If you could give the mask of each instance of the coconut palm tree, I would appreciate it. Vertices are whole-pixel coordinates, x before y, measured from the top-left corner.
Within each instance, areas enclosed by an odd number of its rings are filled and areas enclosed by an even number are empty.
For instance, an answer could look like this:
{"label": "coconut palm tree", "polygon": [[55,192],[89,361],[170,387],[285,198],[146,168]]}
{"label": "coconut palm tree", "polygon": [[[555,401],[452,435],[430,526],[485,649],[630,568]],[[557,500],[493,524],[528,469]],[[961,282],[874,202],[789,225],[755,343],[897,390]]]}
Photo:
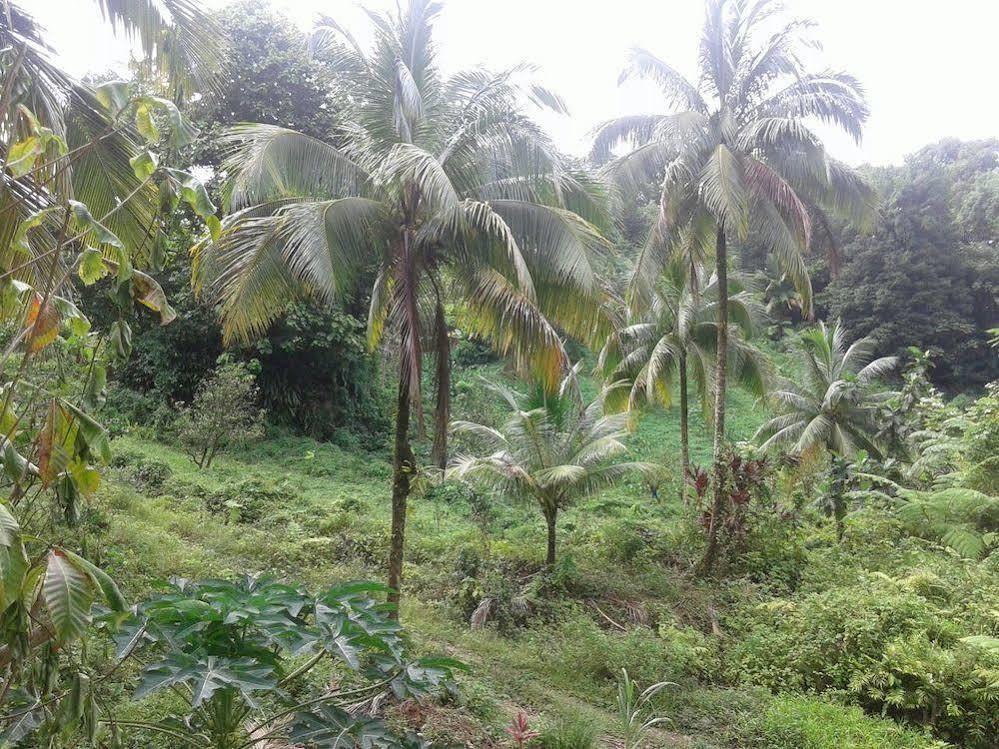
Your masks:
{"label": "coconut palm tree", "polygon": [[588,405],[583,405],[574,386],[576,372],[572,371],[563,382],[557,395],[548,396],[546,405],[526,410],[520,398],[506,387],[492,387],[509,404],[510,412],[499,428],[466,421],[452,422],[452,432],[470,435],[481,440],[493,452],[478,456],[459,456],[450,463],[446,475],[458,479],[476,481],[515,497],[536,503],[545,518],[547,530],[546,566],[552,567],[556,560],[556,529],[558,513],[575,501],[584,498],[632,473],[651,473],[656,468],[648,463],[614,461],[627,450],[622,440],[627,433],[628,413],[604,415],[606,396],[616,385],[606,388]]}
{"label": "coconut palm tree", "polygon": [[[808,120],[815,119],[838,126],[858,140],[869,111],[857,79],[843,72],[809,70],[802,48],[815,45],[809,34],[812,23],[800,20],[781,23],[776,0],[709,0],[699,49],[700,85],[689,82],[674,68],[645,49],[635,50],[621,80],[639,76],[658,85],[672,111],[666,114],[628,116],[605,123],[597,131],[592,156],[605,162],[622,143],[632,147],[627,153],[611,160],[604,169],[621,185],[632,190],[652,182],[661,185],[660,213],[637,264],[636,294],[647,297],[665,263],[680,247],[698,246],[714,257],[720,298],[727,298],[728,243],[753,236],[773,253],[802,296],[807,312],[811,307],[811,288],[803,257],[813,231],[807,203],[858,219],[872,216],[873,193],[854,172],[828,157],[818,137],[808,128]],[[714,419],[714,518],[722,518],[725,504],[722,475],[725,444],[725,400],[727,388],[728,305],[718,305]],[[716,557],[718,523],[712,520],[701,570],[710,570]]]}
{"label": "coconut palm tree", "polygon": [[847,333],[838,322],[830,325],[823,323],[802,333],[800,351],[804,371],[801,382],[784,380],[771,396],[780,413],[761,426],[756,435],[763,450],[785,449],[796,455],[825,450],[836,456],[850,459],[860,450],[876,456],[882,453],[875,436],[878,430],[875,421],[879,406],[895,394],[890,392],[872,393],[870,387],[877,378],[893,369],[897,364],[897,357],[873,358],[874,342],[869,338],[862,338],[846,346]]}
{"label": "coconut palm tree", "polygon": [[370,291],[369,342],[390,341],[398,354],[399,368],[395,429],[391,548],[387,574],[391,600],[397,601],[402,572],[407,498],[416,464],[410,441],[411,410],[422,426],[423,355],[436,357],[436,458],[443,463],[450,394],[450,360],[445,304],[455,304],[462,329],[487,339],[553,387],[566,361],[561,339],[546,317],[550,314],[567,331],[588,340],[604,330],[598,323],[602,291],[590,260],[605,244],[594,222],[605,221],[604,191],[563,159],[523,110],[524,99],[562,111],[558,97],[522,78],[531,71],[523,66],[496,73],[475,70],[444,79],[437,68],[431,29],[440,5],[417,0],[394,15],[374,15],[374,48],[367,52],[329,18],[315,34],[314,45],[339,75],[344,104],[342,126],[325,141],[278,127],[246,124],[227,135],[228,217],[219,238],[198,250],[196,284],[219,303],[226,340],[260,335],[294,295],[308,294],[330,304],[344,297],[362,270],[375,277]]}
{"label": "coconut palm tree", "polygon": [[[609,381],[631,382],[627,406],[631,410],[648,403],[671,407],[674,385],[679,393],[682,480],[681,499],[686,500],[685,480],[689,472],[689,380],[691,376],[706,419],[710,421],[713,362],[716,358],[718,289],[717,278],[702,265],[675,258],[663,272],[642,314],[611,336],[601,353],[599,366],[608,376]],[[769,367],[765,354],[747,342],[755,335],[762,312],[747,285],[739,278],[730,278],[728,308],[730,326],[727,368],[731,378],[752,394],[762,398],[766,393]]]}

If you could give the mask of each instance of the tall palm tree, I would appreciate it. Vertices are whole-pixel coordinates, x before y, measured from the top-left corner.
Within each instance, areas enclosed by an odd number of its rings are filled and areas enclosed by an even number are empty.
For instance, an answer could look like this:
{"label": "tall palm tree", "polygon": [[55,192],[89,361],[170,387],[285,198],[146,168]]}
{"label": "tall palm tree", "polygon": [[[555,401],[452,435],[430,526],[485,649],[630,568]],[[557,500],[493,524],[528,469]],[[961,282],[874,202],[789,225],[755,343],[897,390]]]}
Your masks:
{"label": "tall palm tree", "polygon": [[873,358],[874,341],[864,337],[846,347],[846,330],[838,323],[820,324],[802,334],[800,351],[804,372],[803,381],[784,380],[771,395],[780,413],[761,426],[756,435],[763,450],[783,448],[796,455],[822,450],[848,460],[860,449],[872,455],[881,455],[881,450],[875,436],[879,428],[875,420],[879,406],[895,394],[888,392],[873,393],[870,388],[874,381],[897,365],[897,357]]}
{"label": "tall palm tree", "polygon": [[[618,145],[629,144],[632,150],[608,163],[605,171],[625,187],[636,188],[654,181],[661,185],[660,216],[637,263],[638,291],[648,295],[666,261],[678,248],[695,244],[714,254],[720,298],[728,298],[728,243],[747,239],[751,233],[773,253],[802,295],[807,310],[811,309],[811,290],[803,256],[813,230],[807,204],[858,218],[871,217],[873,194],[853,172],[830,158],[806,122],[812,118],[838,126],[858,140],[869,112],[859,82],[844,72],[808,70],[802,48],[815,43],[809,37],[811,22],[799,20],[781,23],[776,0],[709,0],[700,45],[698,86],[686,80],[678,71],[645,49],[635,50],[621,80],[639,76],[657,84],[673,110],[669,114],[629,116],[608,122],[598,129],[593,149],[594,158],[606,161]],[[725,399],[727,390],[728,306],[719,304],[715,371],[714,508],[701,570],[710,570],[717,554],[718,524],[725,507],[722,458],[725,448]]]}
{"label": "tall palm tree", "polygon": [[[672,406],[672,390],[675,385],[679,394],[681,459],[681,498],[686,501],[685,480],[689,472],[689,378],[693,377],[694,387],[708,421],[711,413],[712,366],[717,354],[717,307],[719,303],[717,278],[702,265],[675,258],[665,269],[643,311],[635,321],[612,334],[601,353],[599,365],[611,381],[625,381],[632,384],[627,394],[629,410],[656,403],[668,408]],[[747,342],[755,335],[762,311],[749,289],[738,277],[729,282],[728,315],[730,326],[727,369],[738,385],[760,398],[766,394],[769,366],[765,354]]]}
{"label": "tall palm tree", "polygon": [[551,568],[556,562],[556,532],[558,513],[574,501],[584,498],[632,473],[654,471],[654,465],[637,462],[615,462],[615,458],[627,450],[621,439],[627,434],[628,414],[604,415],[605,399],[610,389],[605,389],[590,404],[583,406],[572,386],[575,372],[571,372],[560,388],[558,396],[549,396],[546,405],[527,410],[515,393],[501,386],[492,387],[509,405],[510,411],[503,424],[498,428],[467,421],[452,422],[452,431],[480,438],[491,452],[480,456],[460,456],[451,461],[446,475],[463,480],[475,480],[519,498],[535,502],[545,518],[547,531],[546,565]]}
{"label": "tall palm tree", "polygon": [[219,302],[226,340],[261,334],[293,296],[305,293],[331,303],[345,296],[360,271],[373,270],[368,329],[372,347],[389,332],[399,360],[392,499],[392,529],[388,576],[391,600],[398,601],[402,570],[407,499],[416,464],[410,441],[411,410],[422,425],[422,378],[424,354],[436,357],[437,459],[442,460],[449,411],[450,367],[445,302],[456,303],[463,329],[488,339],[552,386],[557,383],[566,358],[560,338],[546,316],[551,315],[567,331],[589,340],[599,333],[601,289],[590,260],[605,244],[593,221],[605,221],[604,190],[567,164],[522,109],[523,98],[561,110],[559,99],[541,87],[519,81],[529,70],[522,66],[494,74],[475,69],[445,80],[436,67],[432,28],[439,4],[417,0],[394,16],[373,15],[375,43],[368,53],[330,19],[315,35],[315,47],[337,72],[345,94],[341,127],[325,141],[276,126],[239,125],[227,136],[231,154],[224,165],[230,214],[219,238],[198,250],[195,281]]}

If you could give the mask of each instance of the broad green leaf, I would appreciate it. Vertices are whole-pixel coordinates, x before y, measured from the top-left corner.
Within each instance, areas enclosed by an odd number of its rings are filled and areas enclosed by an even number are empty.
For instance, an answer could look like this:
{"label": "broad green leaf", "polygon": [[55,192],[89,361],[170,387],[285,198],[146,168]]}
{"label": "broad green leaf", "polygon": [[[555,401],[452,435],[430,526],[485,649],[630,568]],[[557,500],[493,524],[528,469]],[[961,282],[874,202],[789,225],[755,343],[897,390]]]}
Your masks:
{"label": "broad green leaf", "polygon": [[49,553],[43,586],[44,599],[59,642],[66,643],[82,635],[90,621],[90,612],[93,601],[93,588],[90,578],[80,567],[73,563],[65,551],[57,548]]}
{"label": "broad green leaf", "polygon": [[32,467],[29,461],[24,456],[19,453],[11,440],[1,435],[0,436],[0,456],[6,476],[14,483],[21,483],[32,471]]}
{"label": "broad green leaf", "polygon": [[27,122],[29,135],[22,140],[13,144],[8,151],[6,167],[15,178],[25,177],[34,168],[37,161],[49,156],[50,161],[66,154],[68,150],[65,141],[50,128],[43,126],[29,109],[22,104],[17,107],[19,115]]}
{"label": "broad green leaf", "polygon": [[122,360],[127,359],[130,355],[132,348],[132,334],[131,329],[127,322],[123,320],[119,320],[112,324],[109,334],[109,344],[117,357]]}
{"label": "broad green leaf", "polygon": [[107,366],[103,361],[96,359],[92,362],[90,374],[87,379],[81,404],[89,411],[96,411],[103,405],[106,399],[107,385]]}
{"label": "broad green leaf", "polygon": [[90,466],[84,461],[79,458],[75,458],[69,465],[67,469],[70,476],[73,482],[80,493],[85,496],[91,496],[96,492],[100,485],[101,478],[99,472]]}
{"label": "broad green leaf", "polygon": [[51,302],[58,312],[61,320],[68,324],[71,333],[76,336],[81,338],[87,335],[91,326],[89,319],[83,314],[75,304],[68,299],[56,296],[51,298]]}
{"label": "broad green leaf", "polygon": [[[152,96],[141,97],[139,106],[149,109],[154,109],[165,115],[170,125],[170,144],[178,148],[191,144],[198,134],[198,130],[188,123],[176,105],[168,99]],[[151,140],[155,141],[159,139],[159,134],[156,130],[156,137]]]}
{"label": "broad green leaf", "polygon": [[20,537],[21,531],[19,523],[4,504],[0,503],[0,546],[9,548],[15,544],[20,542]]}
{"label": "broad green leaf", "polygon": [[140,135],[149,143],[154,144],[158,142],[160,138],[160,133],[154,121],[151,107],[147,101],[143,100],[137,104],[135,117],[136,127]]}
{"label": "broad green leaf", "polygon": [[66,549],[66,554],[75,564],[87,574],[93,584],[100,592],[111,610],[118,613],[126,613],[130,609],[115,582],[108,574],[88,560]]}
{"label": "broad green leaf", "polygon": [[210,215],[204,218],[213,242],[218,240],[221,234],[222,228],[221,222],[216,215]]}
{"label": "broad green leaf", "polygon": [[112,115],[116,115],[122,111],[128,104],[130,98],[129,83],[118,80],[113,80],[100,85],[95,89],[94,93],[97,99]]}
{"label": "broad green leaf", "polygon": [[0,504],[0,610],[6,609],[11,603],[20,597],[22,586],[29,562],[21,538],[20,526],[16,520],[5,505]]}
{"label": "broad green leaf", "polygon": [[109,245],[119,249],[124,248],[121,240],[101,223],[94,218],[85,204],[72,200],[69,203],[77,230],[90,232],[98,244]]}
{"label": "broad green leaf", "polygon": [[175,211],[179,204],[179,197],[175,188],[175,180],[172,178],[160,181],[158,187],[159,209],[162,214],[168,215]]}
{"label": "broad green leaf", "polygon": [[207,220],[209,216],[214,217],[216,208],[212,202],[202,181],[189,173],[181,170],[171,169],[170,173],[178,185],[178,191],[181,198],[202,218]]}
{"label": "broad green leaf", "polygon": [[32,706],[20,709],[16,718],[12,719],[5,727],[2,738],[6,746],[13,746],[32,733],[44,722],[47,717],[43,700],[39,698]]}
{"label": "broad green leaf", "polygon": [[37,159],[43,152],[41,139],[36,136],[29,136],[10,147],[6,167],[13,177],[20,178],[31,172]]}
{"label": "broad green leaf", "polygon": [[104,262],[103,254],[98,250],[94,248],[86,248],[80,255],[78,259],[78,274],[81,280],[85,285],[89,286],[95,283],[103,277],[107,272],[107,268]]}
{"label": "broad green leaf", "polygon": [[71,402],[61,401],[62,406],[73,416],[78,438],[83,444],[88,454],[105,463],[109,462],[111,458],[110,445],[106,429],[90,415]]}
{"label": "broad green leaf", "polygon": [[55,494],[58,505],[62,509],[64,518],[67,524],[72,527],[78,525],[81,517],[81,495],[75,483],[69,473],[62,473],[57,478],[55,485]]}
{"label": "broad green leaf", "polygon": [[20,223],[11,240],[11,244],[12,248],[21,253],[29,256],[31,252],[31,247],[28,241],[28,234],[30,230],[39,226],[45,219],[47,215],[51,213],[53,209],[43,209],[33,213],[27,217]]}
{"label": "broad green leaf", "polygon": [[158,160],[155,154],[147,150],[145,150],[130,159],[130,164],[136,176],[139,180],[144,180],[152,176],[158,165]]}
{"label": "broad green leaf", "polygon": [[71,681],[70,687],[60,703],[61,720],[66,724],[73,724],[82,718],[87,700],[90,693],[90,677],[83,673],[79,672],[74,675]]}

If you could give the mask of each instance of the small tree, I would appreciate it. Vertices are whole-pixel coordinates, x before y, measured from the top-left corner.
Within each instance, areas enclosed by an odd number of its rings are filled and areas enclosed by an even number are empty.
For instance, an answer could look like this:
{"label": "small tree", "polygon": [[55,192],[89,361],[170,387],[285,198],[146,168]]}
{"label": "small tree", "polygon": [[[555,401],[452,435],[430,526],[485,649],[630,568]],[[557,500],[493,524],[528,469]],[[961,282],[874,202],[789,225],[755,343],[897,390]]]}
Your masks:
{"label": "small tree", "polygon": [[493,387],[508,403],[510,411],[504,423],[498,428],[465,421],[452,422],[452,431],[479,437],[492,451],[489,455],[461,456],[451,462],[446,475],[461,479],[471,479],[537,503],[547,523],[547,547],[546,564],[550,569],[556,562],[556,525],[558,513],[572,502],[590,495],[632,473],[650,474],[656,469],[652,464],[616,460],[626,449],[622,441],[627,431],[628,414],[603,415],[607,388],[589,405],[582,404],[574,384],[579,365],[564,379],[558,394],[546,396],[545,405],[527,410],[515,394],[499,385]]}
{"label": "small tree", "polygon": [[223,356],[217,369],[201,383],[190,406],[183,407],[178,422],[178,434],[185,451],[200,469],[208,469],[218,452],[247,444],[262,437],[264,411],[258,408],[258,391],[255,375],[245,363],[228,361]]}
{"label": "small tree", "polygon": [[374,599],[385,592],[384,586],[361,582],[337,585],[317,594],[269,579],[249,576],[239,581],[174,581],[170,589],[140,604],[118,633],[119,663],[132,656],[143,665],[133,696],[137,699],[170,690],[174,693],[163,714],[140,722],[109,715],[107,721],[114,737],[127,733],[155,734],[172,740],[171,746],[253,749],[278,746],[341,747],[378,747],[384,749],[416,749],[427,746],[418,736],[399,736],[375,713],[386,699],[414,699],[439,693],[453,685],[454,670],[464,667],[456,661],[442,658],[417,658],[411,654],[405,633],[390,617],[392,607]]}
{"label": "small tree", "polygon": [[800,351],[803,372],[798,382],[786,378],[772,395],[779,413],[762,425],[755,435],[763,451],[783,448],[796,455],[824,450],[851,460],[860,449],[877,458],[884,453],[877,439],[879,407],[895,395],[891,391],[873,392],[872,387],[880,376],[892,370],[898,364],[895,357],[873,358],[875,343],[871,338],[862,338],[847,346],[847,332],[838,322],[828,325],[820,322],[818,326],[802,333]]}

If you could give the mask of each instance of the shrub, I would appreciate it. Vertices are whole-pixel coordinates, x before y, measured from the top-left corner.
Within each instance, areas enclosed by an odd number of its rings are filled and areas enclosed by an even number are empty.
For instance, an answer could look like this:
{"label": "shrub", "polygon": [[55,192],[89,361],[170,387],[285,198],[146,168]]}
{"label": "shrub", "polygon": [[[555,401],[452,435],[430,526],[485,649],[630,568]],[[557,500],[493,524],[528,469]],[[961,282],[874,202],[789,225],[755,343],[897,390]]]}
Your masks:
{"label": "shrub", "polygon": [[118,469],[121,473],[136,489],[153,494],[160,494],[173,474],[169,465],[161,461],[148,458],[139,453],[125,450],[115,454],[111,462],[112,467]]}
{"label": "shrub", "polygon": [[634,561],[649,545],[651,534],[645,524],[626,519],[607,522],[600,530],[600,542],[606,556],[610,561],[622,563],[629,563]]}
{"label": "shrub", "polygon": [[258,393],[254,375],[246,364],[223,360],[219,367],[199,385],[192,404],[188,407],[182,407],[177,423],[178,436],[186,452],[199,468],[207,469],[220,451],[247,444],[263,436],[263,411],[257,408]]}
{"label": "shrub", "polygon": [[765,749],[929,749],[934,743],[915,732],[906,730],[891,721],[868,717],[857,707],[846,707],[804,696],[782,696],[774,699],[763,712],[752,716],[745,727],[740,747]]}
{"label": "shrub", "polygon": [[471,504],[475,501],[476,492],[465,482],[449,480],[429,486],[424,495],[425,499],[432,502],[440,502],[444,504],[457,504],[463,502]]}
{"label": "shrub", "polygon": [[732,561],[732,571],[746,575],[751,580],[764,586],[773,593],[792,593],[799,585],[808,562],[803,541],[801,529],[793,522],[789,513],[773,507],[755,506],[750,511],[749,527],[741,548]]}
{"label": "shrub", "polygon": [[255,344],[250,353],[261,364],[258,378],[263,404],[276,422],[292,427],[316,439],[333,441],[346,448],[359,444],[366,449],[377,449],[384,446],[390,423],[386,404],[391,402],[380,385],[376,360],[368,351],[363,320],[341,310],[319,309],[312,305],[300,302],[291,304],[285,313],[269,330],[268,337]]}
{"label": "shrub", "polygon": [[171,433],[177,413],[170,407],[165,399],[152,394],[141,393],[113,383],[108,387],[107,398],[103,411],[103,423],[113,437],[128,433],[134,433],[150,439],[163,439]]}
{"label": "shrub", "polygon": [[964,458],[967,464],[965,472],[965,483],[970,487],[986,493],[999,494],[999,382],[993,382],[987,388],[987,393],[974,404],[968,411],[969,426],[964,436]]}
{"label": "shrub", "polygon": [[950,614],[915,592],[926,581],[910,580],[896,581],[880,573],[862,577],[856,585],[812,594],[790,601],[773,601],[756,606],[736,628],[741,630],[729,666],[737,680],[764,685],[775,691],[837,692],[848,695],[865,707],[930,727],[938,736],[971,749],[991,747],[986,737],[999,734],[999,717],[993,708],[999,696],[999,687],[989,675],[999,664],[999,655],[973,651],[959,640],[964,633],[950,620]]}
{"label": "shrub", "polygon": [[647,627],[636,627],[624,632],[603,630],[588,616],[580,614],[571,618],[555,630],[538,631],[534,636],[542,641],[539,646],[555,663],[556,668],[565,670],[565,677],[571,681],[614,682],[624,667],[635,680],[644,683],[652,683],[678,676],[670,659],[668,644]]}
{"label": "shrub", "polygon": [[295,496],[288,490],[281,486],[254,477],[225,487],[221,490],[207,495],[205,499],[205,507],[211,513],[224,516],[228,522],[255,523],[261,520],[268,511],[273,512],[288,505]]}
{"label": "shrub", "polygon": [[456,606],[463,620],[478,628],[488,624],[503,633],[508,633],[525,626],[535,617],[544,616],[543,603],[536,594],[536,590],[519,580],[519,572],[515,566],[504,562],[484,560],[475,548],[464,546],[459,551],[455,566],[454,576],[456,583],[452,589],[451,600]]}

